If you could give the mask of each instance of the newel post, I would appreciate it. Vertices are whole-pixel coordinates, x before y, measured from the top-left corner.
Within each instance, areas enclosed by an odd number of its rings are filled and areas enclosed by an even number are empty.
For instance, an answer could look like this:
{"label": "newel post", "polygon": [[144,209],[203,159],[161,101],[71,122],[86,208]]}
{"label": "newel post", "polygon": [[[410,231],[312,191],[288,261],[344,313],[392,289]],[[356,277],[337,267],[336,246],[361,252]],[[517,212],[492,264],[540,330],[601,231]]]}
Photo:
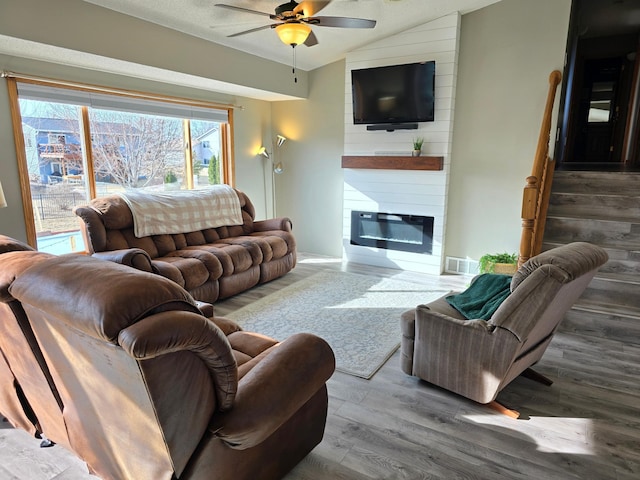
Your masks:
{"label": "newel post", "polygon": [[518,268],[531,257],[532,241],[534,233],[534,223],[536,214],[538,193],[537,178],[534,176],[528,176],[526,179],[526,184],[523,190],[522,213],[521,211],[522,225],[522,230],[520,247],[519,251]]}

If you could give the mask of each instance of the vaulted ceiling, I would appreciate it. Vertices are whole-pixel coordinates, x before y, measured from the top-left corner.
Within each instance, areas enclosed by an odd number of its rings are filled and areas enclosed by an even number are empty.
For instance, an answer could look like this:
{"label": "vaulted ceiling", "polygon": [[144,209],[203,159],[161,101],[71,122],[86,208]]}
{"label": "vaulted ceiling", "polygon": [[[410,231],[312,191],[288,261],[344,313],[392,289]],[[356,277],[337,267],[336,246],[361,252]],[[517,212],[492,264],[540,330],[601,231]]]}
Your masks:
{"label": "vaulted ceiling", "polygon": [[[227,36],[273,23],[268,17],[216,7],[217,2],[271,14],[285,0],[84,0],[90,3],[151,22],[216,43],[288,65],[292,60],[292,49],[280,41],[275,32],[269,28],[233,38]],[[315,26],[313,31],[320,43],[312,47],[300,46],[296,48],[296,59],[298,67],[304,70],[311,70],[340,59],[349,51],[456,11],[463,14],[497,2],[496,0],[333,0],[317,14],[324,16],[339,16],[371,19],[377,22],[374,29],[352,29]]]}

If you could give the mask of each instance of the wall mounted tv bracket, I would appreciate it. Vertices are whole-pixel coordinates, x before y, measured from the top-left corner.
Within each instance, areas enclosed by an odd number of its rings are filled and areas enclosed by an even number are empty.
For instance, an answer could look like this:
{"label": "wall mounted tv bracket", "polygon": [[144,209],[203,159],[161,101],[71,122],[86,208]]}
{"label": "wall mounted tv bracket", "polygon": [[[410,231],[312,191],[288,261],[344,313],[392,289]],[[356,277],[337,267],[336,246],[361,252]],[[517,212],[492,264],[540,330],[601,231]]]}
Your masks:
{"label": "wall mounted tv bracket", "polygon": [[369,131],[377,131],[384,130],[388,132],[392,132],[396,130],[412,130],[418,128],[418,123],[399,123],[397,124],[379,124],[367,125],[366,129]]}

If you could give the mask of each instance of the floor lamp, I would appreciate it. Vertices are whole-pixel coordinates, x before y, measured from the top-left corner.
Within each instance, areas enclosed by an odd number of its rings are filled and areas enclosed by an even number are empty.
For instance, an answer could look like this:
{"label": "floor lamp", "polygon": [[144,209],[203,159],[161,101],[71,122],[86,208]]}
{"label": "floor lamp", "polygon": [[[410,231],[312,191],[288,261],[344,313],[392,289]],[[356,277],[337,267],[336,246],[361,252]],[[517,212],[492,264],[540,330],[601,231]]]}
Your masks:
{"label": "floor lamp", "polygon": [[[276,205],[275,182],[275,175],[280,174],[284,172],[284,164],[280,161],[275,162],[275,149],[271,154],[267,151],[265,146],[261,146],[256,155],[265,157],[270,162],[271,178],[271,200],[273,216],[276,216]],[[280,134],[276,136],[275,145],[276,148],[280,148],[287,140],[287,138]],[[265,200],[266,198],[266,184],[267,180],[265,175]]]}

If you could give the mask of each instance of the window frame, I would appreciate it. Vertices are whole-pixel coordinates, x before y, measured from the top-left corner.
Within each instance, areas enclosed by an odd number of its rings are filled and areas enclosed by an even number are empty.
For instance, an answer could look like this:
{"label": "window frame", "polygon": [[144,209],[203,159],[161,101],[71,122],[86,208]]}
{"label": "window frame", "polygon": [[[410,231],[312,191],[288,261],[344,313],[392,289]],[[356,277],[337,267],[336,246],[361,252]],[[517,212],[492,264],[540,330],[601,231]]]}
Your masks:
{"label": "window frame", "polygon": [[[119,96],[165,103],[227,111],[227,122],[220,122],[221,141],[220,150],[223,183],[235,187],[235,167],[233,141],[233,110],[234,106],[170,96],[164,96],[148,93],[44,79],[36,79],[14,75],[6,78],[19,177],[27,242],[32,248],[37,248],[37,234],[31,197],[26,147],[23,132],[19,100],[18,83],[28,83],[47,87],[94,92],[101,94],[111,95],[115,98]],[[88,181],[88,194],[90,199],[96,198],[96,190],[92,150],[89,116],[89,107],[85,105],[80,107],[82,145],[85,159],[84,164]],[[185,172],[187,189],[193,189],[193,155],[190,131],[190,119],[183,118],[183,129],[185,137]]]}

